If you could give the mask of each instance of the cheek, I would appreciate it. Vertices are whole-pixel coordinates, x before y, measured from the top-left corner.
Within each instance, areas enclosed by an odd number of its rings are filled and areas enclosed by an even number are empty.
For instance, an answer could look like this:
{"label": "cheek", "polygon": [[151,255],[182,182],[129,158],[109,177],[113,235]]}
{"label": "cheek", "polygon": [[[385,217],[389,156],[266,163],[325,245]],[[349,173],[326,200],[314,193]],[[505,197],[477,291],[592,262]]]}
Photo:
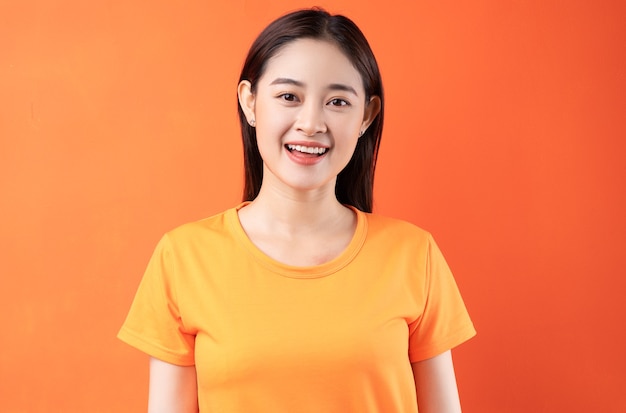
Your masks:
{"label": "cheek", "polygon": [[340,138],[336,136],[335,145],[335,149],[333,152],[333,156],[336,161],[344,165],[344,168],[352,157],[355,151],[356,147],[358,143],[358,133],[356,133],[352,130],[344,132],[346,133]]}
{"label": "cheek", "polygon": [[286,114],[280,111],[275,110],[271,111],[264,107],[258,107],[256,111],[257,136],[259,139],[264,138],[277,138],[289,128],[290,124],[290,120]]}
{"label": "cheek", "polygon": [[339,117],[328,124],[329,129],[333,130],[333,134],[337,140],[337,144],[347,147],[355,147],[358,141],[361,123],[360,119],[354,118]]}
{"label": "cheek", "polygon": [[265,161],[279,157],[283,149],[283,140],[289,130],[289,123],[276,112],[268,113],[270,112],[257,111],[256,136],[257,144],[261,158]]}

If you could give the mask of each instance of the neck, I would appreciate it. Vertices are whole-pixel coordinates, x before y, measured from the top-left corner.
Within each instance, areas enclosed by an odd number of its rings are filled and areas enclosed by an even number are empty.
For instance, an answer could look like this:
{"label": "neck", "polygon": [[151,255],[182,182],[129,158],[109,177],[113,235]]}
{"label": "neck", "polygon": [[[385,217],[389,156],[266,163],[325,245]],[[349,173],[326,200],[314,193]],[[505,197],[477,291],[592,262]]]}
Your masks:
{"label": "neck", "polygon": [[339,202],[335,196],[334,189],[334,181],[323,187],[308,191],[296,190],[279,186],[269,185],[263,185],[256,199],[240,211],[240,217],[243,224],[253,225],[255,227],[264,226],[269,231],[277,231],[287,234],[309,233],[313,231],[328,230],[333,227],[340,226],[342,222],[352,222],[353,213]]}
{"label": "neck", "polygon": [[253,203],[256,210],[267,219],[273,225],[297,231],[299,229],[308,230],[336,222],[338,218],[345,219],[346,208],[338,202],[335,196],[333,187],[333,192],[318,190],[302,193],[276,193],[276,191],[261,191]]}

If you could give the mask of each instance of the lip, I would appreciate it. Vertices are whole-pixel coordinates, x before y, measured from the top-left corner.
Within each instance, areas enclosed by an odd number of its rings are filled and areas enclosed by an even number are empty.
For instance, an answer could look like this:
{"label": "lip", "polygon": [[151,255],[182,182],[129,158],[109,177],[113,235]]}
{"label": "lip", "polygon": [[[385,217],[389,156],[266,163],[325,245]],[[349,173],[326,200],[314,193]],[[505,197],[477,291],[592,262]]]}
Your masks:
{"label": "lip", "polygon": [[[284,149],[288,156],[290,160],[297,164],[301,165],[308,166],[314,165],[322,161],[326,156],[330,150],[329,146],[317,142],[303,141],[292,141],[284,144]],[[303,154],[303,153],[295,151],[291,151],[286,147],[289,145],[298,145],[308,147],[326,148],[326,152],[324,154],[320,155]]]}

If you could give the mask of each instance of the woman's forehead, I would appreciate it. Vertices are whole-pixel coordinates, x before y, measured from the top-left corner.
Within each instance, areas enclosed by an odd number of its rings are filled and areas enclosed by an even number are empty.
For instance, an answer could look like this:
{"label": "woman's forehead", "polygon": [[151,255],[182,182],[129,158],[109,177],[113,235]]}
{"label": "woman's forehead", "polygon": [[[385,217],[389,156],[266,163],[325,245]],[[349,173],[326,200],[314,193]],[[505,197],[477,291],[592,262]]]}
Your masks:
{"label": "woman's forehead", "polygon": [[289,79],[305,84],[316,83],[328,83],[349,84],[353,87],[362,88],[362,78],[350,60],[337,45],[329,41],[305,38],[295,40],[285,45],[273,56],[268,61],[262,79],[269,84],[278,78]]}

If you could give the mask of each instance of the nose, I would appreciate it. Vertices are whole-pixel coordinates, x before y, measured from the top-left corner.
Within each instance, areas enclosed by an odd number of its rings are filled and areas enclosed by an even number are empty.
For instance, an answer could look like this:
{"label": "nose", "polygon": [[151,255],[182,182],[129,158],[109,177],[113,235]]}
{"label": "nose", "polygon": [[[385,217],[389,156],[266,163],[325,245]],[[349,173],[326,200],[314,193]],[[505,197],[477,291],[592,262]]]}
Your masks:
{"label": "nose", "polygon": [[310,101],[302,105],[296,121],[296,129],[307,136],[313,136],[318,133],[325,133],[327,129],[324,117],[324,108],[310,100]]}

